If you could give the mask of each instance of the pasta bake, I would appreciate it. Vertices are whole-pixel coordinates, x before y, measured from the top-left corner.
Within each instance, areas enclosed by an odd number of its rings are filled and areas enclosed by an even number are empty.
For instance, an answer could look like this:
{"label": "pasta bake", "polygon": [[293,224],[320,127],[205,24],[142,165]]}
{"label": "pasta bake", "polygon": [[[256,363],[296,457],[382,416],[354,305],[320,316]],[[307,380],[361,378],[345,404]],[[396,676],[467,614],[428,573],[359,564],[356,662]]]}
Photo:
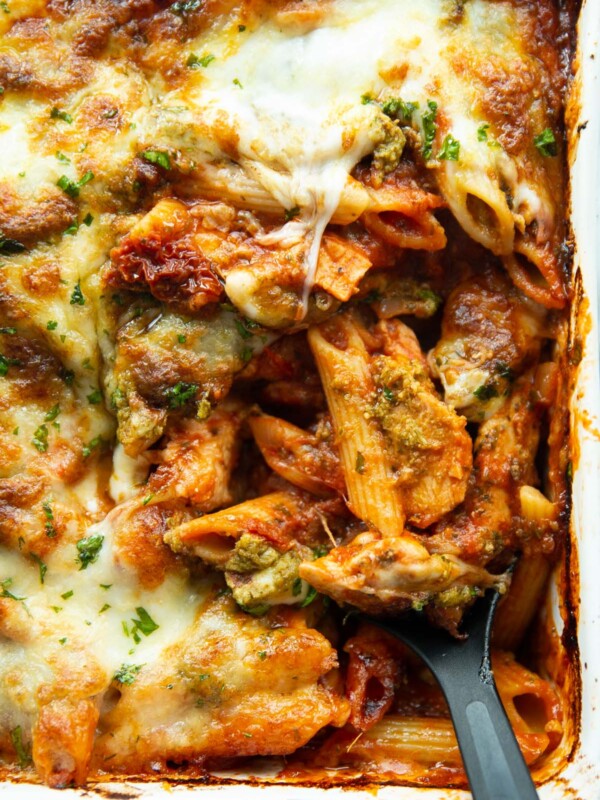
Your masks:
{"label": "pasta bake", "polygon": [[561,3],[545,0],[10,0],[0,3],[0,745],[9,774],[63,788],[110,775],[198,776],[245,758],[283,756],[279,780],[376,781],[462,785],[465,780],[448,712],[430,673],[403,646],[356,617],[356,608],[379,616],[411,612],[459,637],[464,613],[491,586],[504,594],[496,625],[494,667],[499,689],[528,764],[543,772],[566,744],[561,688],[536,655],[545,647],[534,622],[568,525],[568,370],[577,354],[569,344],[570,254],[565,218],[563,103],[569,80],[571,19]]}

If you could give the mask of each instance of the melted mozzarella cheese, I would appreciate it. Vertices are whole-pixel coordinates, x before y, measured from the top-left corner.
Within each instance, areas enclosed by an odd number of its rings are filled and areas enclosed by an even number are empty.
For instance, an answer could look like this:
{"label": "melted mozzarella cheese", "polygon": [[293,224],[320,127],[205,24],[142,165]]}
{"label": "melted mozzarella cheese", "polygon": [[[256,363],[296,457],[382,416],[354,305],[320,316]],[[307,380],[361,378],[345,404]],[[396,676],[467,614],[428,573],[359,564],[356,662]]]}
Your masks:
{"label": "melted mozzarella cheese", "polygon": [[[0,548],[0,581],[10,581],[10,592],[23,600],[4,600],[17,604],[25,623],[22,635],[15,641],[5,640],[2,646],[2,676],[6,685],[7,674],[14,691],[0,693],[0,720],[12,719],[11,728],[17,723],[19,710],[33,712],[30,700],[41,683],[51,684],[57,680],[56,664],[66,669],[70,663],[76,675],[83,651],[105,672],[105,689],[121,665],[151,663],[157,661],[162,650],[180,639],[192,622],[204,596],[202,585],[196,581],[192,587],[185,572],[168,575],[160,586],[150,591],[140,586],[137,575],[120,563],[113,547],[114,523],[125,507],[118,507],[102,522],[89,528],[82,535],[104,537],[97,560],[81,570],[76,546],[72,543],[64,545],[45,559],[46,571],[41,584],[40,565],[16,552]],[[134,630],[141,606],[159,627],[147,635]],[[19,691],[27,702],[14,703]]]}
{"label": "melted mozzarella cheese", "polygon": [[[183,87],[160,98],[152,122],[146,117],[146,133],[157,140],[176,142],[197,162],[231,158],[285,209],[300,208],[300,222],[289,223],[263,241],[284,246],[304,241],[306,277],[303,299],[304,312],[314,278],[321,236],[338,205],[351,170],[361,158],[373,151],[376,142],[373,132],[379,109],[364,99],[397,96],[420,105],[413,121],[419,126],[429,98],[441,104],[447,126],[461,142],[460,163],[444,162],[449,194],[456,194],[454,205],[465,227],[478,231],[465,207],[465,193],[471,193],[498,211],[498,224],[512,229],[513,217],[497,181],[502,173],[496,152],[478,140],[477,130],[482,121],[473,114],[473,88],[453,71],[452,60],[457,52],[483,37],[494,50],[500,41],[504,52],[510,49],[511,15],[508,7],[490,10],[490,3],[474,0],[465,9],[463,22],[457,26],[444,22],[445,0],[423,0],[417,3],[394,0],[338,0],[329,6],[325,23],[309,31],[284,29],[275,19],[242,36],[228,28],[215,28],[196,42],[199,52],[215,57],[203,68],[193,72]],[[233,277],[227,291],[245,313],[256,318],[252,280],[241,282]],[[505,232],[497,250],[513,244],[509,233]],[[534,205],[524,190],[520,192],[531,209]]]}

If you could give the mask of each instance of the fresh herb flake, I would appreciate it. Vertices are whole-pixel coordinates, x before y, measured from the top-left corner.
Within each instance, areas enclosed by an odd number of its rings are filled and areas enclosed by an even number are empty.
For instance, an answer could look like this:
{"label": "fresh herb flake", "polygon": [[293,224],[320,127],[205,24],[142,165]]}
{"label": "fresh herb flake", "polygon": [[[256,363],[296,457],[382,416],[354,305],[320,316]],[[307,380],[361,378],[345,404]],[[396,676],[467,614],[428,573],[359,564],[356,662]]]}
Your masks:
{"label": "fresh herb flake", "polygon": [[405,102],[399,98],[391,98],[383,102],[382,107],[383,114],[391,118],[403,122],[410,122],[412,119],[413,112],[417,110],[419,106],[419,104],[415,102]]}
{"label": "fresh herb flake", "polygon": [[193,69],[196,69],[200,67],[205,68],[213,61],[215,60],[215,56],[211,54],[207,54],[201,57],[199,57],[193,53],[189,55],[189,56],[186,62],[187,66]]}
{"label": "fresh herb flake", "polygon": [[113,677],[113,680],[125,685],[133,685],[137,675],[144,665],[122,664]]}
{"label": "fresh herb flake", "polygon": [[143,607],[138,607],[135,609],[139,619],[132,619],[131,621],[134,625],[134,631],[140,631],[144,636],[148,636],[153,632],[159,628],[159,625],[154,621]]}
{"label": "fresh herb flake", "polygon": [[101,403],[102,399],[102,393],[100,389],[96,389],[88,395],[87,394],[87,399],[90,404],[95,405]]}
{"label": "fresh herb flake", "polygon": [[70,300],[70,305],[76,305],[83,306],[85,303],[85,298],[81,290],[80,281],[78,281],[73,290]]}
{"label": "fresh herb flake", "polygon": [[424,112],[421,116],[424,140],[423,147],[423,156],[426,161],[431,158],[433,148],[433,144],[437,130],[436,118],[438,105],[435,101],[429,100],[427,102],[428,110]]}
{"label": "fresh herb flake", "polygon": [[167,152],[156,150],[146,150],[141,153],[142,158],[148,162],[158,166],[166,170],[171,170],[171,164],[170,157]]}
{"label": "fresh herb flake", "polygon": [[58,417],[61,412],[61,408],[59,403],[57,403],[44,415],[44,420],[50,422],[54,420]]}
{"label": "fresh herb flake", "polygon": [[488,140],[488,131],[491,124],[485,123],[480,125],[477,131],[477,138],[479,142],[484,142]]}
{"label": "fresh herb flake", "polygon": [[32,761],[31,757],[27,751],[23,742],[22,731],[21,726],[17,726],[10,731],[11,740],[16,753],[19,765],[22,768],[28,766]]}
{"label": "fresh herb flake", "polygon": [[32,444],[38,451],[42,453],[47,451],[48,447],[48,429],[46,425],[42,423],[36,430],[33,435]]}
{"label": "fresh herb flake", "polygon": [[533,141],[535,146],[542,156],[547,157],[555,157],[558,153],[557,143],[554,134],[550,128],[546,128],[539,134],[535,136]]}
{"label": "fresh herb flake", "polygon": [[39,569],[40,583],[44,585],[45,576],[47,572],[47,566],[40,557],[36,554],[30,552],[30,557],[32,561],[33,561],[37,564]]}
{"label": "fresh herb flake", "polygon": [[59,119],[68,123],[68,124],[72,124],[73,118],[71,115],[55,106],[51,109],[50,116],[53,119]]}
{"label": "fresh herb flake", "polygon": [[300,608],[304,608],[308,606],[315,600],[318,595],[317,590],[311,586],[305,598],[300,605]]}
{"label": "fresh herb flake", "polygon": [[190,384],[183,382],[179,382],[174,386],[169,388],[167,392],[167,397],[170,409],[175,409],[183,407],[187,402],[195,398],[199,387],[195,384]]}
{"label": "fresh herb flake", "polygon": [[301,210],[299,206],[295,206],[285,210],[285,220],[287,223],[299,215]]}
{"label": "fresh herb flake", "polygon": [[99,556],[104,540],[104,536],[98,533],[96,533],[82,539],[76,543],[78,553],[77,558],[80,565],[80,570],[84,570],[91,564],[95,563]]}
{"label": "fresh herb flake", "polygon": [[447,134],[443,141],[442,146],[437,156],[439,160],[457,161],[459,160],[460,146],[460,142],[453,137],[452,134]]}

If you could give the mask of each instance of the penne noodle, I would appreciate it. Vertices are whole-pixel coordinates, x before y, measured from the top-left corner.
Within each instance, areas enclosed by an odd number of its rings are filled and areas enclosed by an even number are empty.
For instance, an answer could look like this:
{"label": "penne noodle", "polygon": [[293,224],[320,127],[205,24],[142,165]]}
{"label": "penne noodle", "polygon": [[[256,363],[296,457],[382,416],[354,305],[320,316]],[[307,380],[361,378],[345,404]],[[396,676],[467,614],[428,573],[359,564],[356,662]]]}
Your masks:
{"label": "penne noodle", "polygon": [[483,245],[497,255],[507,255],[512,252],[514,240],[514,220],[505,195],[496,181],[491,178],[486,172],[464,168],[452,162],[444,162],[444,166],[438,171],[438,182],[443,195],[454,215],[462,227],[471,238]]}
{"label": "penne noodle", "polygon": [[505,255],[502,259],[503,263],[513,282],[524,294],[547,308],[563,308],[566,302],[566,296],[560,272],[560,267],[554,252],[554,247],[550,242],[541,247],[524,237],[519,237],[515,244],[514,253]]}
{"label": "penne noodle", "polygon": [[522,555],[515,569],[509,590],[499,607],[496,616],[493,633],[493,639],[495,646],[512,651],[516,650],[522,641],[527,630],[539,608],[550,571],[550,563],[544,555],[539,553]]}
{"label": "penne noodle", "polygon": [[368,208],[361,219],[369,231],[385,242],[398,248],[416,249],[433,251],[441,249],[446,246],[446,237],[443,227],[431,212],[444,205],[442,198],[417,187],[400,185],[385,185],[377,189],[368,187],[370,201]]}
{"label": "penne noodle", "polygon": [[[308,340],[319,370],[329,408],[332,415],[341,462],[348,493],[348,504],[354,514],[386,535],[400,535],[404,525],[404,516],[381,434],[374,421],[367,417],[366,399],[373,390],[365,346],[351,317],[347,314],[335,317],[324,325],[311,328],[308,333]],[[331,343],[330,338],[345,343],[343,348]]]}
{"label": "penne noodle", "polygon": [[[222,163],[216,163],[199,165],[192,176],[185,176],[180,185],[180,191],[186,196],[196,197],[200,194],[207,199],[230,203],[236,207],[280,217],[285,210],[275,197],[265,189],[259,182],[236,165]],[[357,220],[369,205],[369,195],[360,182],[349,177],[331,221],[335,224],[347,225]]]}
{"label": "penne noodle", "polygon": [[253,533],[268,540],[276,547],[285,552],[293,543],[291,531],[295,530],[308,504],[298,495],[282,491],[262,496],[211,514],[202,516],[183,524],[166,534],[165,539],[172,548],[179,552],[191,552],[207,563],[222,567],[227,562],[237,540],[245,533]]}

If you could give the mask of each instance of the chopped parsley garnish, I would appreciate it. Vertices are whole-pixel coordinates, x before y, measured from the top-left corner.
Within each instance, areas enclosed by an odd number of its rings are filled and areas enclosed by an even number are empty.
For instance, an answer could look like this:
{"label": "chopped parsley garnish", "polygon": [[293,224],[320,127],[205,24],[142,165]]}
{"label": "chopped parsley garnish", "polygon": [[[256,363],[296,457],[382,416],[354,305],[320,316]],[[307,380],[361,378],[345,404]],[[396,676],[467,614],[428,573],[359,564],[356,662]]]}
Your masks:
{"label": "chopped parsley garnish", "polygon": [[38,451],[42,453],[47,451],[48,447],[48,429],[46,425],[42,424],[36,430],[33,435],[32,444]]}
{"label": "chopped parsley garnish", "polygon": [[70,125],[73,121],[73,117],[66,112],[59,109],[59,108],[55,106],[51,109],[50,116],[53,119],[59,119],[66,122]]}
{"label": "chopped parsley garnish", "polygon": [[96,562],[99,556],[104,540],[104,536],[98,533],[96,533],[82,539],[76,543],[78,554],[77,559],[80,564],[80,570],[86,569],[88,565]]}
{"label": "chopped parsley garnish", "polygon": [[59,403],[57,403],[45,414],[44,419],[46,421],[50,421],[50,422],[54,420],[58,417],[61,412],[61,408]]}
{"label": "chopped parsley garnish", "polygon": [[258,653],[257,654],[260,659],[261,660],[265,660],[267,656],[267,651],[263,651],[258,651]]}
{"label": "chopped parsley garnish", "polygon": [[508,365],[503,362],[497,362],[495,369],[496,373],[501,377],[511,382],[514,380],[515,376],[514,372]]}
{"label": "chopped parsley garnish", "polygon": [[70,300],[70,305],[78,305],[83,306],[85,303],[85,298],[83,295],[80,284],[80,281],[78,281],[73,290]]}
{"label": "chopped parsley garnish", "polygon": [[[32,760],[30,755],[27,751],[23,742],[21,726],[17,726],[10,731],[11,741],[15,750],[20,768],[23,768],[29,765]],[[7,13],[4,7],[7,4],[2,4],[3,10]]]}
{"label": "chopped parsley garnish", "polygon": [[94,405],[99,404],[102,400],[102,393],[100,389],[96,389],[88,395],[87,394],[87,399],[89,403]]}
{"label": "chopped parsley garnish", "polygon": [[355,471],[360,474],[364,474],[365,463],[365,459],[363,454],[358,450],[356,457],[355,467]]}
{"label": "chopped parsley garnish", "polygon": [[490,399],[498,396],[497,389],[492,385],[483,384],[474,390],[473,394],[480,401],[484,402]]}
{"label": "chopped parsley garnish", "polygon": [[539,134],[535,136],[533,141],[535,146],[542,156],[547,157],[553,157],[557,156],[558,151],[556,139],[553,132],[550,128],[546,128]]}
{"label": "chopped parsley garnish", "polygon": [[99,584],[100,588],[104,589],[102,590],[107,590],[111,588],[113,584],[112,583],[110,584]]}
{"label": "chopped parsley garnish", "polygon": [[317,590],[311,586],[304,600],[301,603],[299,607],[304,608],[311,604],[316,598],[318,594]]}
{"label": "chopped parsley garnish", "polygon": [[67,642],[67,638],[66,637],[62,637],[62,638],[58,640],[61,645],[63,645]]}
{"label": "chopped parsley garnish", "polygon": [[246,26],[242,24],[238,25],[238,30],[239,32],[243,32],[246,30]]}
{"label": "chopped parsley garnish", "polygon": [[57,532],[54,526],[54,517],[52,509],[49,501],[45,501],[41,504],[46,518],[45,527],[46,536],[49,538],[54,538],[57,536]]}
{"label": "chopped parsley garnish", "polygon": [[133,618],[131,621],[133,625],[132,633],[135,640],[135,632],[137,631],[141,632],[144,636],[148,636],[160,627],[155,621],[154,621],[143,607],[138,607],[135,609],[138,616],[138,619]]}
{"label": "chopped parsley garnish", "polygon": [[14,327],[0,327],[0,334],[11,335],[13,335],[17,333],[17,329]]}
{"label": "chopped parsley garnish", "polygon": [[238,607],[243,611],[255,617],[262,617],[270,610],[271,606],[267,603],[258,604],[254,606],[250,607],[245,605],[241,603],[237,603]]}
{"label": "chopped parsley garnish", "polygon": [[83,219],[83,224],[87,227],[91,226],[92,223],[94,219],[93,215],[89,212]]}
{"label": "chopped parsley garnish", "polygon": [[82,452],[84,458],[88,458],[93,450],[99,447],[103,440],[101,436],[97,436],[90,440],[87,445],[83,445]]}
{"label": "chopped parsley garnish", "polygon": [[8,372],[10,366],[18,366],[22,363],[17,359],[9,358],[0,353],[0,376],[7,376]]}
{"label": "chopped parsley garnish", "polygon": [[0,582],[0,587],[2,591],[0,593],[0,597],[5,598],[11,599],[17,601],[23,601],[27,598],[15,595],[9,588],[12,584],[12,578],[8,578]]}
{"label": "chopped parsley garnish", "polygon": [[415,102],[405,102],[399,98],[390,98],[382,104],[382,112],[393,119],[396,119],[400,121],[410,122],[414,111],[418,109],[419,104]]}
{"label": "chopped parsley garnish", "polygon": [[211,54],[207,54],[201,57],[199,57],[192,53],[188,58],[186,62],[187,66],[193,69],[196,69],[200,67],[206,68],[211,62],[215,60],[215,56]]}
{"label": "chopped parsley garnish", "polygon": [[56,330],[58,326],[58,322],[54,320],[51,320],[47,322],[47,330],[51,331]]}
{"label": "chopped parsley garnish", "polygon": [[118,109],[116,108],[111,108],[103,113],[102,116],[105,119],[112,119],[116,117],[118,113]]}
{"label": "chopped parsley garnish", "polygon": [[11,13],[10,8],[8,2],[5,1],[7,0],[2,0],[2,2],[0,2],[0,8],[5,12],[3,13],[9,14]]}
{"label": "chopped parsley garnish", "polygon": [[237,86],[241,89],[243,89],[243,85],[242,84],[238,78],[236,78],[232,80],[233,84]]}
{"label": "chopped parsley garnish", "polygon": [[154,494],[148,494],[143,500],[142,505],[145,506],[150,503],[154,496]]}
{"label": "chopped parsley garnish", "polygon": [[79,228],[79,223],[76,219],[64,232],[65,235],[75,235],[77,232]]}
{"label": "chopped parsley garnish", "polygon": [[234,323],[239,335],[245,340],[250,338],[254,335],[244,324],[241,320],[237,319],[233,321]]}
{"label": "chopped parsley garnish", "polygon": [[388,387],[383,387],[382,389],[382,393],[384,397],[388,402],[392,402],[395,398],[395,395],[393,391]]}
{"label": "chopped parsley garnish", "polygon": [[372,95],[368,93],[364,93],[366,94],[361,95],[361,103],[362,105],[373,104],[375,101]]}
{"label": "chopped parsley garnish", "polygon": [[64,382],[68,386],[72,385],[74,381],[75,375],[74,371],[62,368],[59,373],[59,375]]}
{"label": "chopped parsley garnish", "polygon": [[477,139],[482,142],[488,140],[488,131],[491,124],[485,123],[480,125],[477,131]]}
{"label": "chopped parsley garnish", "polygon": [[178,343],[182,344],[186,343],[186,336],[183,334],[178,334],[177,339]]}
{"label": "chopped parsley garnish", "polygon": [[302,590],[302,579],[299,577],[294,580],[294,581],[292,585],[292,594],[293,596],[297,596],[301,594]]}
{"label": "chopped parsley garnish", "polygon": [[140,154],[145,160],[166,170],[171,170],[171,165],[170,157],[167,152],[156,150],[146,150]]}
{"label": "chopped parsley garnish", "polygon": [[111,605],[107,603],[105,603],[99,611],[98,613],[100,614],[104,613],[107,610],[111,608]]}
{"label": "chopped parsley garnish", "polygon": [[199,387],[195,384],[190,384],[183,382],[179,382],[174,386],[169,388],[167,392],[167,398],[169,402],[169,409],[175,409],[180,408],[185,405],[188,401],[194,399],[197,393]]}
{"label": "chopped parsley garnish", "polygon": [[423,157],[427,160],[431,158],[434,141],[437,129],[436,120],[438,106],[436,102],[431,100],[427,101],[428,110],[421,115],[424,136],[423,151]]}
{"label": "chopped parsley garnish", "polygon": [[65,600],[66,600],[73,596],[74,593],[73,590],[70,590],[66,592],[61,594],[61,598]]}
{"label": "chopped parsley garnish", "polygon": [[38,565],[39,569],[40,583],[44,585],[44,580],[47,570],[47,566],[37,554],[30,553],[30,558]]}
{"label": "chopped parsley garnish", "polygon": [[11,255],[20,253],[25,251],[26,247],[20,242],[16,240],[8,238],[0,231],[0,253],[6,255]]}
{"label": "chopped parsley garnish", "polygon": [[170,6],[169,11],[180,16],[185,16],[189,13],[200,8],[202,4],[202,0],[178,0]]}
{"label": "chopped parsley garnish", "polygon": [[64,175],[61,176],[57,182],[57,186],[63,190],[68,195],[73,198],[78,197],[81,188],[88,183],[93,180],[95,174],[91,171],[87,171],[80,180],[76,182]]}
{"label": "chopped parsley garnish", "polygon": [[444,139],[440,150],[437,156],[439,160],[459,161],[460,146],[460,142],[453,137],[452,134],[448,134]]}
{"label": "chopped parsley garnish", "polygon": [[64,154],[60,151],[57,151],[55,155],[58,161],[62,163],[71,163],[71,160]]}
{"label": "chopped parsley garnish", "polygon": [[137,675],[144,665],[122,664],[113,677],[114,680],[122,684],[129,685],[133,684]]}
{"label": "chopped parsley garnish", "polygon": [[285,220],[287,223],[299,215],[301,210],[299,206],[295,206],[285,210]]}

